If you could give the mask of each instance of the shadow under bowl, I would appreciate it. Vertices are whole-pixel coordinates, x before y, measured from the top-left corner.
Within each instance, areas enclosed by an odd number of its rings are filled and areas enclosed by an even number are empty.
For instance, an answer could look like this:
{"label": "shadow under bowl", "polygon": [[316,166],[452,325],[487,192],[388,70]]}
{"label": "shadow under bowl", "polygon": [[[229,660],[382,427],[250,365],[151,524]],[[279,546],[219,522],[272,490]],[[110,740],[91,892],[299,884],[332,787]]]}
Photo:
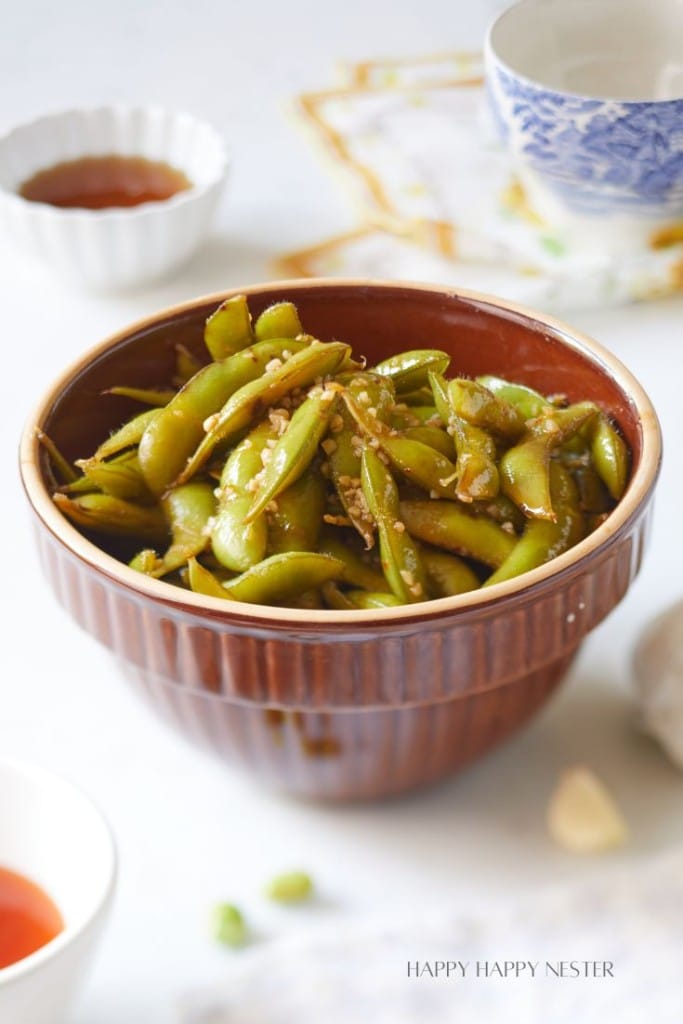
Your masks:
{"label": "shadow under bowl", "polygon": [[559,322],[498,300],[437,286],[321,280],[282,282],[245,288],[254,316],[272,302],[287,298],[296,302],[307,330],[325,340],[341,338],[373,363],[405,348],[436,347],[449,351],[458,374],[494,373],[519,380],[546,393],[563,392],[572,400],[593,399],[617,422],[632,451],[632,472],[627,492],[607,521],[577,546],[545,566],[484,591],[392,609],[340,612],[254,606],[208,598],[140,575],[76,530],[51,502],[46,461],[35,438],[35,425],[42,427],[70,459],[83,456],[140,406],[101,392],[116,382],[145,387],[171,382],[178,341],[201,355],[204,319],[229,292],[187,302],[127,328],[85,355],[56,382],[27,426],[21,445],[21,473],[33,514],[42,565],[58,599],[80,625],[116,654],[129,679],[151,707],[189,738],[272,787],[321,800],[374,799],[441,780],[502,741],[529,719],[558,685],[583,639],[624,596],[641,563],[662,452],[657,416],[639,384],[614,356]]}

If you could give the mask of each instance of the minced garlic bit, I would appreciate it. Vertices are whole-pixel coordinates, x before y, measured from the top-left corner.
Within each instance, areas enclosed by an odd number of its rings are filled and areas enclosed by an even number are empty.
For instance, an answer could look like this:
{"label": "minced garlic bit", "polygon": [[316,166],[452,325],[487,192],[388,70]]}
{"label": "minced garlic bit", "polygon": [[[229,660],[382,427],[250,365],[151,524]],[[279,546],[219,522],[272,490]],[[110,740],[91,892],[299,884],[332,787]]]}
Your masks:
{"label": "minced garlic bit", "polygon": [[286,361],[291,358],[292,354],[290,350],[286,349],[284,349],[281,357],[283,361]]}
{"label": "minced garlic bit", "polygon": [[209,433],[219,421],[219,414],[215,413],[205,419],[202,425],[205,432]]}
{"label": "minced garlic bit", "polygon": [[340,414],[336,413],[331,417],[330,424],[330,431],[333,433],[338,433],[342,431],[344,427],[344,422],[343,418]]}
{"label": "minced garlic bit", "polygon": [[370,397],[367,391],[363,390],[358,393],[357,397],[358,403],[365,406],[369,406],[371,401]]}
{"label": "minced garlic bit", "polygon": [[331,455],[337,449],[337,443],[333,439],[329,438],[321,442],[321,446],[327,455]]}
{"label": "minced garlic bit", "polygon": [[396,532],[401,533],[405,532],[406,527],[404,523],[400,520],[396,520],[393,524],[393,528]]}
{"label": "minced garlic bit", "polygon": [[501,529],[507,533],[513,535],[515,534],[515,529],[513,523],[509,521],[501,523]]}
{"label": "minced garlic bit", "polygon": [[269,463],[272,457],[272,449],[268,447],[264,447],[260,454],[261,462],[265,466]]}
{"label": "minced garlic bit", "polygon": [[275,357],[266,364],[265,369],[265,373],[272,373],[279,369],[283,366],[283,360],[277,357]]}
{"label": "minced garlic bit", "polygon": [[281,408],[270,409],[268,415],[270,423],[279,436],[283,434],[287,428],[289,423],[289,412],[285,407]]}
{"label": "minced garlic bit", "polygon": [[326,524],[340,526],[352,526],[351,520],[347,516],[339,515],[323,514],[323,520]]}
{"label": "minced garlic bit", "polygon": [[400,570],[399,574],[405,583],[410,587],[415,585],[415,580],[413,572],[408,570]]}
{"label": "minced garlic bit", "polygon": [[420,597],[423,593],[423,589],[421,583],[416,583],[408,588],[412,595],[416,597]]}

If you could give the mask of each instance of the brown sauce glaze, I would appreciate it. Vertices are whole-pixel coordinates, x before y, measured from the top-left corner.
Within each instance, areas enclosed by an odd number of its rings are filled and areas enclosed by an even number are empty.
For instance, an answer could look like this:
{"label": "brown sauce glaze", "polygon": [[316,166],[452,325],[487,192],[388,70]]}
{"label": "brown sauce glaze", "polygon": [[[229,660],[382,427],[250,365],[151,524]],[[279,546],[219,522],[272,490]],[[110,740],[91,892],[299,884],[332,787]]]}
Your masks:
{"label": "brown sauce glaze", "polygon": [[84,157],[76,160],[59,163],[40,171],[22,184],[18,193],[25,199],[64,208],[100,209],[137,206],[143,203],[166,200],[179,192],[190,188],[192,184],[183,172],[167,164],[136,156],[105,155]]}

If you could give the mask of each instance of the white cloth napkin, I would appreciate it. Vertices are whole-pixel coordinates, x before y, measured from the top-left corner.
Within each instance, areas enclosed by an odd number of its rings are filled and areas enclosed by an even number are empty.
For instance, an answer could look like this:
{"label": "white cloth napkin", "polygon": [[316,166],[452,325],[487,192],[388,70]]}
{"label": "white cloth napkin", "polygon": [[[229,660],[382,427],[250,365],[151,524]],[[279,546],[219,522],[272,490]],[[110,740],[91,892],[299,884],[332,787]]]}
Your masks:
{"label": "white cloth napkin", "polygon": [[345,87],[301,96],[296,110],[351,189],[363,216],[362,230],[283,257],[278,266],[308,275],[391,277],[431,280],[493,291],[509,299],[557,309],[580,308],[658,297],[683,288],[683,224],[671,225],[670,233],[632,250],[602,255],[585,242],[584,234],[550,225],[537,216],[511,172],[509,159],[497,143],[487,119],[480,55],[457,55],[430,60],[370,62],[348,68]]}
{"label": "white cloth napkin", "polygon": [[[181,1024],[419,1024],[671,1024],[683,1021],[683,851],[677,851],[646,867],[620,868],[607,886],[573,886],[549,894],[539,891],[533,900],[491,916],[461,916],[455,909],[411,913],[389,919],[336,918],[327,930],[274,942],[246,954],[215,991],[187,996],[181,1012]],[[426,970],[415,978],[415,965],[430,964],[434,973],[437,961],[457,964],[447,978],[444,969],[434,978]],[[508,975],[501,977],[493,965],[506,963],[536,964],[534,978],[529,967],[507,967]],[[586,962],[599,972],[603,977],[583,977]],[[556,977],[561,961],[567,977]]]}

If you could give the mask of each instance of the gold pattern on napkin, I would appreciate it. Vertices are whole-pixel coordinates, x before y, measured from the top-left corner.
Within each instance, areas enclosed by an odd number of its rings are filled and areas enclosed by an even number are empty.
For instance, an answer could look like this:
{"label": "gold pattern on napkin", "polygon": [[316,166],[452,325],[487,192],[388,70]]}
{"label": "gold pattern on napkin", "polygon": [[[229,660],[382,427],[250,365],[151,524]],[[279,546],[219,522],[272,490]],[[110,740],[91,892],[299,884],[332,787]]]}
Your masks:
{"label": "gold pattern on napkin", "polygon": [[644,247],[612,259],[598,258],[543,221],[530,204],[487,120],[481,53],[452,53],[414,58],[371,60],[345,67],[345,86],[300,95],[295,108],[300,120],[354,195],[361,219],[359,229],[280,256],[275,269],[299,275],[357,276],[433,280],[499,294],[511,300],[558,309],[587,307],[653,298],[683,290],[683,231],[675,224]]}

